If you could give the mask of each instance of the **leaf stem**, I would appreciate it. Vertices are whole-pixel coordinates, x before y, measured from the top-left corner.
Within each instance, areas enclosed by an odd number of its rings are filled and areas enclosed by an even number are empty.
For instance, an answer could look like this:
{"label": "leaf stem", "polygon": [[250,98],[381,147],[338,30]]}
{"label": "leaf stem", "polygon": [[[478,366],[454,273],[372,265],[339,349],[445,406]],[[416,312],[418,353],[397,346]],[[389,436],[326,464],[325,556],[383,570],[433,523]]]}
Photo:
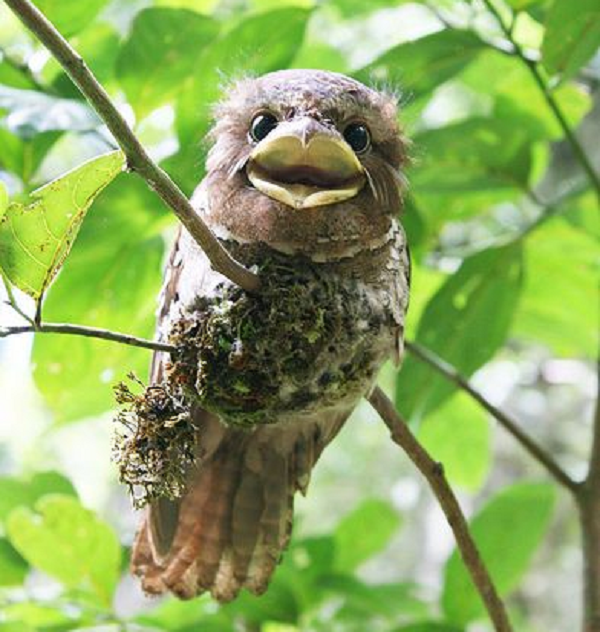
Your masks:
{"label": "leaf stem", "polygon": [[500,423],[521,445],[529,454],[543,466],[554,479],[576,496],[579,492],[581,484],[573,480],[552,457],[535,441],[524,432],[513,419],[490,402],[461,375],[456,369],[430,350],[414,342],[405,341],[406,348],[418,359],[429,366],[449,381],[467,393]]}
{"label": "leaf stem", "polygon": [[110,98],[84,61],[48,19],[28,0],[5,0],[6,3],[27,28],[31,30],[46,47],[60,64],[106,125],[127,157],[129,167],[144,179],[173,211],[195,240],[204,250],[212,265],[216,270],[247,291],[256,292],[260,285],[259,278],[232,258],[223,247],[191,205],[187,198],[166,172],[152,160]]}
{"label": "leaf stem", "polygon": [[169,344],[152,341],[134,336],[105,329],[70,324],[54,323],[44,323],[39,325],[33,324],[29,325],[0,328],[0,338],[5,338],[14,335],[29,333],[42,333],[72,335],[100,339],[115,342],[122,344],[158,351],[171,352],[175,350],[174,346]]}
{"label": "leaf stem", "polygon": [[593,167],[590,160],[569,124],[559,104],[543,76],[538,63],[527,56],[523,48],[515,39],[511,26],[506,24],[492,0],[482,0],[488,10],[494,17],[503,32],[511,44],[517,56],[528,69],[531,75],[556,119],[581,166],[589,179],[600,203],[600,176]]}
{"label": "leaf stem", "polygon": [[399,416],[392,403],[378,386],[376,387],[368,400],[390,430],[392,440],[400,446],[426,479],[437,499],[453,532],[459,551],[475,587],[483,601],[496,632],[511,632],[512,628],[504,604],[501,600],[469,530],[468,523],[452,490],[445,477],[442,464],[436,462],[416,439],[403,419]]}

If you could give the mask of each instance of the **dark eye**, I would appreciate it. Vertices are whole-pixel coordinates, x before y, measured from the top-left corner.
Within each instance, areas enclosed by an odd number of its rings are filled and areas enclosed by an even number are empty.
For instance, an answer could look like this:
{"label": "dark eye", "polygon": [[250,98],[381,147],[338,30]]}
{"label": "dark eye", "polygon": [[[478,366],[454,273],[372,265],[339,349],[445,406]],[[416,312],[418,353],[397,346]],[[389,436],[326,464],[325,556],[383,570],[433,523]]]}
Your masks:
{"label": "dark eye", "polygon": [[369,148],[371,141],[370,133],[367,127],[362,123],[351,123],[345,128],[343,135],[346,141],[356,153],[363,153]]}
{"label": "dark eye", "polygon": [[264,112],[255,116],[251,124],[249,133],[252,139],[257,142],[262,140],[277,126],[278,122],[277,118],[273,114]]}

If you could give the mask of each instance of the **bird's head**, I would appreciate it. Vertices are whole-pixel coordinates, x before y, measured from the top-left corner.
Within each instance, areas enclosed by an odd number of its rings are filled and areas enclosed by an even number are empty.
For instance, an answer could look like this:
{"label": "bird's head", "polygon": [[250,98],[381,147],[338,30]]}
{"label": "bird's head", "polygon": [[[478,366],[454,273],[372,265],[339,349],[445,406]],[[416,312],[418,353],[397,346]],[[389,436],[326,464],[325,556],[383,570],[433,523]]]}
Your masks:
{"label": "bird's head", "polygon": [[218,235],[240,241],[261,241],[283,252],[304,253],[316,259],[333,259],[351,255],[365,248],[376,247],[389,231],[391,219],[401,209],[402,169],[406,161],[406,143],[398,128],[396,103],[393,98],[340,74],[313,70],[287,70],[272,73],[256,79],[245,79],[233,85],[215,111],[215,124],[211,134],[213,142],[207,161],[207,177],[203,186],[209,222]]}

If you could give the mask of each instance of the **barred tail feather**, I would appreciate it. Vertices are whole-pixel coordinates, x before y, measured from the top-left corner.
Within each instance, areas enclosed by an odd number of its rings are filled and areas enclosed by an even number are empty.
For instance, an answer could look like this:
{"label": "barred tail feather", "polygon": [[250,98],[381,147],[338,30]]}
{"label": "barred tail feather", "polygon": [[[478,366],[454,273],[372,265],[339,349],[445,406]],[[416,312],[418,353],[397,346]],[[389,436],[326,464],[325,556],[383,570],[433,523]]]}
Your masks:
{"label": "barred tail feather", "polygon": [[158,501],[150,506],[136,537],[132,558],[132,571],[142,578],[142,586],[148,593],[157,594],[171,592],[182,599],[190,599],[208,590],[217,601],[226,602],[234,599],[243,587],[256,595],[264,592],[290,538],[293,518],[293,499],[297,489],[305,494],[312,469],[325,446],[338,433],[348,413],[331,415],[326,419],[313,419],[261,427],[251,431],[224,428],[215,418],[201,412],[198,418],[199,445],[205,446],[197,471],[191,473],[189,492],[179,501]]}

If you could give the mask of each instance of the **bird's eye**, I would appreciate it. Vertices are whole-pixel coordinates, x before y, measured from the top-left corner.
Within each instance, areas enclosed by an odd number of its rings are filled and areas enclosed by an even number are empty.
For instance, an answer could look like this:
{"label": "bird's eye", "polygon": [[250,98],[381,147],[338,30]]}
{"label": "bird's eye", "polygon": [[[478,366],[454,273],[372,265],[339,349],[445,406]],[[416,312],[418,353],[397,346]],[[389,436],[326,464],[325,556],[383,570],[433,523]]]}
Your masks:
{"label": "bird's eye", "polygon": [[346,141],[357,154],[363,153],[370,147],[371,141],[370,133],[366,125],[362,123],[350,123],[345,129],[343,135]]}
{"label": "bird's eye", "polygon": [[249,133],[252,139],[257,142],[262,140],[277,126],[278,122],[277,118],[272,113],[264,112],[255,116],[251,123]]}

